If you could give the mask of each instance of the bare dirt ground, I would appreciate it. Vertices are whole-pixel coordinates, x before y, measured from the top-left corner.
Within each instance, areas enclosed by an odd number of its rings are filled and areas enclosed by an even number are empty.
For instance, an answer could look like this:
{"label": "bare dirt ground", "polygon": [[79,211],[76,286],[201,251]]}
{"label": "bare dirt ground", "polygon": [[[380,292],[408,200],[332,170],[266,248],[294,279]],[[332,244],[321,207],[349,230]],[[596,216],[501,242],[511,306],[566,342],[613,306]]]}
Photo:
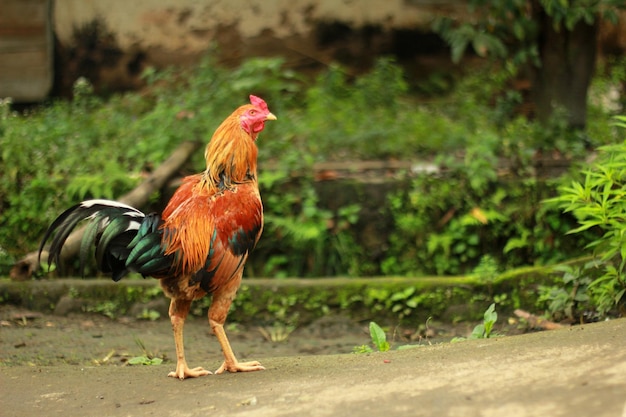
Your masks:
{"label": "bare dirt ground", "polygon": [[[266,366],[266,371],[244,374],[213,375],[181,381],[165,377],[173,367],[172,361],[150,366],[127,366],[128,359],[148,352],[158,357],[175,358],[169,321],[112,320],[94,315],[79,315],[68,317],[43,316],[4,307],[0,312],[0,416],[134,416],[138,415],[169,416],[231,415],[288,416],[385,415],[389,417],[410,415],[489,416],[626,416],[626,319],[554,331],[458,343],[438,343],[442,330],[431,339],[414,341],[420,346],[412,349],[359,355],[349,353],[354,346],[368,343],[369,337],[363,325],[335,317],[326,318],[295,331],[283,342],[267,340],[269,331],[234,326],[228,331],[239,359],[258,359]],[[204,320],[192,319],[186,328],[186,351],[190,365],[216,369],[221,362],[221,353]]]}
{"label": "bare dirt ground", "polygon": [[[67,364],[89,366],[125,366],[130,358],[148,354],[165,360],[163,366],[170,366],[175,357],[174,341],[168,318],[153,321],[127,317],[113,319],[97,314],[70,314],[66,316],[46,315],[10,306],[0,306],[0,365],[54,366]],[[370,343],[368,323],[358,323],[341,316],[328,316],[296,329],[289,329],[282,326],[248,326],[227,322],[226,330],[234,350],[239,359],[259,360],[265,357],[351,353],[355,347]],[[218,343],[211,332],[206,319],[191,316],[187,321],[184,332],[186,352],[190,363],[201,362],[202,366],[206,366],[207,361],[214,361],[216,369],[222,357]],[[446,342],[456,336],[467,336],[473,327],[474,323],[463,323],[452,326],[434,322],[426,330],[423,325],[413,329],[395,329],[390,341],[398,345],[426,345]]]}

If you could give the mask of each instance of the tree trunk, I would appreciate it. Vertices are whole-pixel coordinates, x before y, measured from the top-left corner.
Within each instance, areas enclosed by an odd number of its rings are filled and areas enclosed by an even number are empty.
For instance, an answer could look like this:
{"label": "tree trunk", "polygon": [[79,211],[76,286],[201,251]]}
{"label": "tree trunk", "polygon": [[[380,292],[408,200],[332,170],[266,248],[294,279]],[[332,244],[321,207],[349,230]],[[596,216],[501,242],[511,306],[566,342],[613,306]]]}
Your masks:
{"label": "tree trunk", "polygon": [[554,20],[546,14],[544,8],[538,7],[535,14],[539,27],[538,45],[541,64],[540,68],[535,68],[533,76],[533,100],[535,104],[538,119],[546,123],[558,108],[565,111],[568,118],[568,125],[573,128],[584,129],[586,122],[587,93],[594,70],[596,55],[596,42],[598,30],[598,18],[590,25],[581,20],[569,31],[562,23],[555,28]]}

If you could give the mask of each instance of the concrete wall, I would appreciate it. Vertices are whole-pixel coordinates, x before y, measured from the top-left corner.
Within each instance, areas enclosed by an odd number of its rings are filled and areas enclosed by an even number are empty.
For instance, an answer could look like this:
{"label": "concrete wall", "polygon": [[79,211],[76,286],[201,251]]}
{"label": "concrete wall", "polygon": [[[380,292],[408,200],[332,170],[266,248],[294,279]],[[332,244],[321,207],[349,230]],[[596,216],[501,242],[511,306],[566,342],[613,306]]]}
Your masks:
{"label": "concrete wall", "polygon": [[389,28],[428,26],[435,11],[461,2],[457,1],[355,0],[277,0],[273,1],[219,0],[208,1],[192,0],[177,1],[173,0],[154,1],[148,0],[110,0],[106,1],[86,0],[56,0],[55,21],[57,35],[63,44],[72,41],[72,28],[101,17],[116,36],[120,47],[125,49],[138,46],[175,51],[194,52],[206,49],[212,41],[218,39],[223,28],[229,27],[243,40],[266,36],[272,36],[280,39],[309,35],[319,21],[342,21],[353,27],[373,25]]}
{"label": "concrete wall", "polygon": [[[55,32],[58,40],[59,60],[67,70],[66,79],[59,82],[67,89],[77,73],[85,74],[98,85],[134,88],[140,68],[151,65],[183,64],[197,60],[199,56],[209,51],[215,55],[218,61],[227,65],[235,65],[245,57],[279,55],[285,58],[288,66],[298,70],[315,69],[334,61],[364,67],[378,54],[392,52],[394,42],[407,43],[404,39],[399,41],[391,35],[403,30],[428,33],[434,13],[455,11],[462,3],[458,0],[441,1],[413,0],[290,0],[261,1],[229,0],[165,0],[161,1],[137,0],[56,0],[54,15]],[[413,36],[412,41],[417,48],[428,47],[428,39],[422,47],[420,40]]]}

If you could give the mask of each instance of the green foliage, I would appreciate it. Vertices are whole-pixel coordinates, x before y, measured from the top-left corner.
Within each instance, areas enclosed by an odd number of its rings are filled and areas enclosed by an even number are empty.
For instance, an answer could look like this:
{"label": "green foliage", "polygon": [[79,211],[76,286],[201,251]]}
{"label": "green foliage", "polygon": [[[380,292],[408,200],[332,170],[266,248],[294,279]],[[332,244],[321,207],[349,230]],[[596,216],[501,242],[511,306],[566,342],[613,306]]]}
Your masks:
{"label": "green foliage", "polygon": [[[416,318],[426,304],[431,307],[429,309],[430,314],[437,314],[442,311],[437,311],[436,306],[441,306],[442,309],[445,304],[446,294],[441,292],[427,291],[421,291],[414,286],[410,286],[401,289],[379,288],[370,288],[365,290],[363,296],[359,301],[363,303],[373,314],[391,313],[397,320],[401,322]],[[349,300],[353,303],[358,300]]]}
{"label": "green foliage", "polygon": [[155,321],[159,319],[161,315],[158,311],[144,308],[141,313],[136,317],[139,319],[153,321]]}
{"label": "green foliage", "polygon": [[472,270],[486,255],[505,268],[537,263],[544,264],[561,261],[576,254],[581,240],[563,236],[572,221],[553,209],[549,210],[539,204],[542,200],[555,194],[556,189],[532,179],[506,182],[496,181],[486,167],[483,171],[461,170],[443,180],[438,177],[419,177],[413,180],[408,191],[392,195],[390,199],[391,211],[395,221],[395,226],[390,236],[390,246],[382,266],[384,274],[430,274],[445,275],[466,273]]}
{"label": "green foliage", "polygon": [[130,365],[160,365],[163,361],[163,359],[159,358],[150,358],[146,356],[136,356],[138,357],[133,357],[129,359],[127,363]]}
{"label": "green foliage", "polygon": [[496,260],[490,255],[484,255],[480,260],[473,272],[475,275],[479,276],[482,282],[489,283],[493,283],[499,272],[499,266]]}
{"label": "green foliage", "polygon": [[390,346],[386,338],[386,335],[384,331],[379,325],[374,322],[370,322],[369,326],[370,336],[373,344],[380,352],[384,352],[390,350]]}
{"label": "green foliage", "polygon": [[352,351],[354,352],[352,353],[360,354],[369,353],[373,352],[373,349],[368,345],[365,344],[363,345],[354,346]]}
{"label": "green foliage", "polygon": [[[375,322],[369,322],[369,329],[371,341],[372,346],[379,352],[385,352],[390,350],[390,345],[387,340],[385,331]],[[372,347],[368,345],[363,345],[359,346],[355,346],[353,349],[353,353],[370,353],[374,351]]]}
{"label": "green foliage", "polygon": [[[492,303],[487,309],[484,313],[483,322],[475,326],[472,332],[469,337],[470,340],[477,339],[486,339],[492,337],[493,333],[493,327],[497,321],[498,315],[495,309],[495,303]],[[456,337],[451,342],[456,342],[461,341],[466,339],[464,338],[460,338]]]}
{"label": "green foliage", "polygon": [[402,71],[391,59],[381,58],[376,64],[372,71],[353,83],[349,82],[343,69],[337,66],[331,66],[328,71],[319,75],[314,86],[306,92],[306,103],[304,109],[307,123],[300,127],[307,130],[301,132],[306,138],[306,145],[310,150],[311,154],[339,160],[349,155],[353,158],[364,159],[402,154],[406,148],[407,138],[402,137],[402,128],[407,128],[411,120],[398,120],[398,115],[409,116],[404,112],[408,109],[398,101],[407,91],[407,85]]}
{"label": "green foliage", "polygon": [[[478,56],[492,58],[492,63],[499,62],[504,66],[520,69],[532,83],[530,99],[535,105],[535,116],[544,124],[558,120],[567,128],[572,127],[573,137],[578,136],[578,143],[585,144],[585,137],[579,133],[586,123],[586,101],[591,72],[595,64],[593,46],[596,42],[598,21],[604,18],[617,23],[617,10],[626,6],[622,0],[511,0],[507,1],[491,0],[469,0],[467,4],[471,17],[458,20],[446,16],[436,20],[433,27],[450,46],[453,61],[458,63],[470,45]],[[577,84],[575,89],[586,94],[571,94],[571,83]],[[507,94],[504,98],[518,100],[521,96]]]}
{"label": "green foliage", "polygon": [[545,307],[549,316],[555,320],[559,320],[568,319],[577,322],[584,322],[584,314],[594,308],[590,303],[590,298],[588,294],[589,284],[593,281],[589,273],[597,267],[596,262],[588,263],[583,266],[573,266],[565,265],[555,268],[555,273],[562,273],[561,282],[556,285],[548,286],[543,285],[539,286],[539,296],[537,303],[540,307]]}
{"label": "green foliage", "polygon": [[[353,353],[361,354],[374,352],[374,349],[379,352],[386,352],[390,350],[391,346],[387,339],[385,331],[375,322],[371,321],[369,325],[369,329],[371,342],[371,345],[364,344],[353,348]],[[396,350],[404,350],[418,347],[421,345],[413,345],[407,344],[398,346]]]}
{"label": "green foliage", "polygon": [[[557,195],[559,180],[542,180],[533,159],[539,150],[552,153],[556,150],[565,158],[571,160],[582,159],[588,152],[583,146],[580,133],[567,128],[566,117],[557,113],[547,125],[532,122],[520,117],[511,118],[508,104],[501,102],[492,108],[484,105],[515,75],[515,70],[508,67],[488,80],[480,73],[465,78],[455,88],[455,95],[463,100],[446,100],[446,113],[455,118],[448,123],[464,126],[464,131],[458,142],[462,152],[439,152],[437,158],[442,171],[414,176],[404,190],[390,194],[388,205],[394,222],[389,241],[389,247],[380,269],[385,274],[457,274],[470,272],[485,255],[489,255],[504,269],[522,265],[555,263],[583,254],[582,248],[590,241],[590,233],[565,235],[575,222],[573,216],[565,216],[555,207],[540,204],[543,200]],[[607,114],[599,112],[590,121],[586,141],[595,144],[611,143],[616,137],[616,131],[607,128]],[[605,78],[612,79],[619,70],[616,66],[616,71]],[[430,111],[439,107],[435,102]]]}
{"label": "green foliage", "polygon": [[0,245],[0,276],[4,276],[8,274],[11,268],[15,263],[15,258],[11,255]]}
{"label": "green foliage", "polygon": [[111,300],[109,301],[103,301],[94,305],[90,305],[85,307],[85,311],[92,313],[96,313],[101,314],[112,319],[115,319],[119,316],[121,308],[121,303],[117,300]]}
{"label": "green foliage", "polygon": [[495,309],[495,303],[492,303],[484,313],[483,323],[478,325],[473,329],[470,339],[479,339],[490,338],[492,334],[493,328],[497,321],[498,315]]}
{"label": "green foliage", "polygon": [[441,35],[451,47],[451,54],[454,62],[459,62],[470,46],[478,56],[499,59],[509,59],[517,65],[529,62],[537,66],[541,65],[538,52],[536,40],[540,36],[537,16],[541,10],[551,19],[552,24],[557,31],[566,30],[570,32],[579,21],[590,25],[600,18],[607,19],[615,24],[617,20],[617,10],[624,7],[623,0],[602,0],[598,1],[580,0],[543,0],[536,2],[525,0],[500,1],[496,0],[469,0],[468,5],[469,12],[476,16],[476,20],[459,23],[449,17],[437,18],[432,28]]}
{"label": "green foliage", "polygon": [[[357,272],[354,263],[356,246],[348,230],[358,219],[359,205],[353,205],[340,208],[334,213],[319,206],[318,197],[314,188],[312,179],[302,177],[299,187],[293,187],[293,180],[270,173],[259,177],[263,193],[266,212],[264,235],[273,237],[276,239],[262,240],[255,251],[254,258],[269,253],[259,275],[280,277],[295,276],[322,276],[339,275]],[[278,240],[281,245],[273,246]]]}
{"label": "green foliage", "polygon": [[578,22],[583,21],[587,24],[592,24],[600,17],[608,20],[614,24],[618,24],[617,10],[625,7],[623,0],[602,0],[598,1],[580,0],[572,0],[568,1],[556,0],[542,0],[541,4],[545,11],[553,20],[555,26],[560,27],[564,27],[568,30],[572,30]]}
{"label": "green foliage", "polygon": [[[593,269],[598,268],[602,269],[602,274],[588,283],[587,290],[600,315],[604,315],[623,301],[626,290],[626,225],[624,221],[626,214],[626,204],[624,200],[626,192],[626,142],[600,147],[598,157],[594,164],[582,171],[583,179],[572,181],[570,185],[560,187],[560,196],[548,201],[548,204],[555,205],[574,215],[578,222],[578,226],[568,232],[574,234],[592,231],[597,232],[596,238],[587,245],[597,259],[598,265],[593,265]],[[626,117],[617,117],[617,123],[626,128]]]}
{"label": "green foliage", "polygon": [[163,362],[163,358],[157,357],[157,355],[147,350],[142,340],[138,338],[135,338],[135,342],[141,349],[143,353],[142,355],[130,358],[128,361],[128,365],[159,365]]}
{"label": "green foliage", "polygon": [[512,61],[523,62],[530,60],[538,63],[538,56],[537,51],[532,42],[536,36],[537,24],[530,13],[526,0],[515,0],[506,2],[483,0],[473,0],[468,3],[469,11],[479,17],[476,21],[457,24],[450,18],[446,17],[437,19],[432,28],[443,37],[451,47],[452,60],[458,63],[470,46],[478,56],[485,57],[489,56],[500,59],[508,57],[512,54],[510,50],[511,43],[518,46]]}

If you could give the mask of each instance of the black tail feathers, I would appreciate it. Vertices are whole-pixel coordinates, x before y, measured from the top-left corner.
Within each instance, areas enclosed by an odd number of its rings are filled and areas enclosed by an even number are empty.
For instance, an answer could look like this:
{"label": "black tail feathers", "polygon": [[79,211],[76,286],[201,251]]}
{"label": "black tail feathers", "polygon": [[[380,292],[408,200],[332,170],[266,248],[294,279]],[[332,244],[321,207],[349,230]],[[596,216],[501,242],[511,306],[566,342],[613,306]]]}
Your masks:
{"label": "black tail feathers", "polygon": [[79,249],[80,271],[82,276],[90,252],[95,246],[96,265],[100,271],[111,274],[112,280],[117,281],[130,272],[139,272],[145,276],[168,270],[171,263],[170,257],[164,256],[161,244],[160,216],[156,214],[146,214],[130,206],[110,200],[86,200],[68,209],[56,218],[44,234],[39,250],[40,257],[46,243],[50,241],[48,265],[54,262],[59,266],[62,248],[69,236],[79,223],[84,220],[89,220],[83,234]]}

